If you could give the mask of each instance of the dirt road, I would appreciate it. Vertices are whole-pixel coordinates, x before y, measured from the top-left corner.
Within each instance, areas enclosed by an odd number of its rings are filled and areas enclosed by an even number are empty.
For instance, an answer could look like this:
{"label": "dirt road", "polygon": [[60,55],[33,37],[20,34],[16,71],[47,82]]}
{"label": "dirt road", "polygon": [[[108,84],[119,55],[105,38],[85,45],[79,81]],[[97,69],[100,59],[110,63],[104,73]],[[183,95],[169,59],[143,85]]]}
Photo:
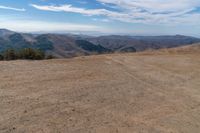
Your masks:
{"label": "dirt road", "polygon": [[198,54],[194,55],[151,55],[118,54],[114,55],[109,55],[82,57],[73,59],[63,60],[33,61],[22,61],[0,62],[0,133],[94,133],[199,133],[200,129],[200,59]]}

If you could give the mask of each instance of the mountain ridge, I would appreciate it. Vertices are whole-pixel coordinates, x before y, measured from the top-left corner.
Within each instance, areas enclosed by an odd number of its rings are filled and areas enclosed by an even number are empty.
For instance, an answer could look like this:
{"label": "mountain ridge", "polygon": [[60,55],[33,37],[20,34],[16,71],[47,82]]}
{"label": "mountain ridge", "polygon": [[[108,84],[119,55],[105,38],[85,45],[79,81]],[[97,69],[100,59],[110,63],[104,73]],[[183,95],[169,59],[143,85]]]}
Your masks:
{"label": "mountain ridge", "polygon": [[0,29],[0,52],[1,52],[9,48],[19,49],[22,48],[30,48],[28,47],[39,49],[44,51],[48,54],[51,54],[59,58],[73,57],[83,55],[101,54],[105,53],[124,52],[135,52],[144,51],[150,49],[155,49],[172,48],[189,45],[200,42],[200,39],[198,38],[187,36],[180,35],[150,36],[125,36],[119,35],[97,36],[98,37],[92,36],[81,35],[67,34],[54,34],[50,33],[44,34],[38,34],[20,33],[12,31],[5,29]]}

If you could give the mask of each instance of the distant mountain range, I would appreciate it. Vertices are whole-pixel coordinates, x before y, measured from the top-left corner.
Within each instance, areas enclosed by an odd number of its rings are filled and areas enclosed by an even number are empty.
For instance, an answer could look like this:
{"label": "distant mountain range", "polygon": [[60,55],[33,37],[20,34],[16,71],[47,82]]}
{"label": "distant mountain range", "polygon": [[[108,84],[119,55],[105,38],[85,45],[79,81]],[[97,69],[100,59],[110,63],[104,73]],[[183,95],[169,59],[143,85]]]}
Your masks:
{"label": "distant mountain range", "polygon": [[99,54],[117,52],[131,52],[144,51],[149,49],[153,49],[172,48],[182,46],[189,45],[200,42],[199,38],[192,37],[179,35],[171,36],[118,36],[120,35],[101,36],[97,37],[81,35],[63,34],[35,34],[19,33],[15,32],[5,29],[0,29],[0,52],[4,51],[10,48],[16,49],[29,48],[36,48],[44,51],[48,54],[51,54],[59,58],[79,56],[84,55]]}

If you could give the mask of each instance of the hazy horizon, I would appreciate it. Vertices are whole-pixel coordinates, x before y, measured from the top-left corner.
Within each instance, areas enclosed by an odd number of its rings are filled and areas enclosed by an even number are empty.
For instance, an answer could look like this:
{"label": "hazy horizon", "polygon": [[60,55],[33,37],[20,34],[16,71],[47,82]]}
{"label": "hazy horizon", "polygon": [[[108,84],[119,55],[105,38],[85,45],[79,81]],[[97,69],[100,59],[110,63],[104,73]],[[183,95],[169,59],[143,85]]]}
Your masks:
{"label": "hazy horizon", "polygon": [[198,38],[200,38],[200,36],[191,35],[177,34],[153,34],[155,35],[149,34],[136,34],[120,33],[105,33],[97,32],[93,31],[95,32],[91,32],[85,31],[86,32],[72,31],[48,31],[50,32],[46,31],[37,31],[33,32],[29,31],[31,32],[25,31],[26,32],[21,31],[17,31],[5,28],[1,28],[0,26],[0,30],[7,30],[18,33],[31,34],[39,34],[37,35],[44,34],[50,34],[71,35],[79,35],[95,37],[102,36],[133,36],[137,37],[137,36],[141,37],[145,37],[152,36],[152,37],[161,36],[188,36]]}

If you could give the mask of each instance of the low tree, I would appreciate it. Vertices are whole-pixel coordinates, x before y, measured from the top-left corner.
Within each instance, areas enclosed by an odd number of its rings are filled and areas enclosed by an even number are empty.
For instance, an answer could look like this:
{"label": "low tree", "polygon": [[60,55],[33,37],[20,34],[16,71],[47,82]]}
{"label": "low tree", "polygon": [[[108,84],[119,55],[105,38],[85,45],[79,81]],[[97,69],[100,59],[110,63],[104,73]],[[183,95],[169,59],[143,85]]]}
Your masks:
{"label": "low tree", "polygon": [[4,54],[4,59],[7,60],[13,60],[17,59],[17,55],[14,49],[9,49],[5,51]]}
{"label": "low tree", "polygon": [[19,59],[23,59],[36,60],[41,60],[45,58],[45,53],[42,51],[35,49],[30,48],[26,48],[21,50],[18,52],[18,55]]}

